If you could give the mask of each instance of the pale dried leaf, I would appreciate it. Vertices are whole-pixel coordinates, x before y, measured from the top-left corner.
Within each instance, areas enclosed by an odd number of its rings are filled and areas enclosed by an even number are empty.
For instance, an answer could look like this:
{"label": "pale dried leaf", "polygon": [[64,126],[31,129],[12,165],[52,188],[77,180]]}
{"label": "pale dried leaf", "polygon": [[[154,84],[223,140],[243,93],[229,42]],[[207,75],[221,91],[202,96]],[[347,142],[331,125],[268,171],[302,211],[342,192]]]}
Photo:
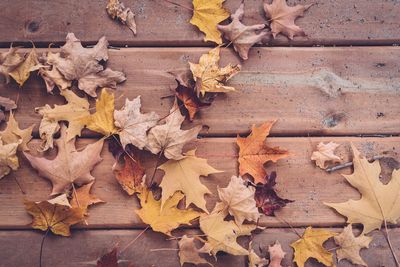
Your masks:
{"label": "pale dried leaf", "polygon": [[340,144],[337,144],[333,142],[328,142],[330,143],[325,144],[321,141],[317,146],[317,151],[312,152],[311,160],[315,160],[315,164],[320,168],[322,169],[326,169],[327,167],[326,163],[329,162],[340,162],[341,158],[338,156],[334,154],[336,148],[340,146]]}
{"label": "pale dried leaf", "polygon": [[186,263],[190,263],[195,265],[204,264],[202,265],[207,264],[211,266],[213,266],[213,265],[199,255],[199,251],[196,247],[194,242],[194,238],[190,238],[185,235],[184,235],[178,243],[179,247],[179,257],[181,266],[182,266]]}
{"label": "pale dried leaf", "polygon": [[114,19],[118,18],[121,23],[127,25],[130,30],[136,35],[137,31],[137,27],[136,25],[135,18],[134,20],[135,15],[131,10],[130,8],[126,8],[123,3],[122,3],[118,0],[109,0],[109,1],[106,7],[107,13],[112,17],[110,18]]}

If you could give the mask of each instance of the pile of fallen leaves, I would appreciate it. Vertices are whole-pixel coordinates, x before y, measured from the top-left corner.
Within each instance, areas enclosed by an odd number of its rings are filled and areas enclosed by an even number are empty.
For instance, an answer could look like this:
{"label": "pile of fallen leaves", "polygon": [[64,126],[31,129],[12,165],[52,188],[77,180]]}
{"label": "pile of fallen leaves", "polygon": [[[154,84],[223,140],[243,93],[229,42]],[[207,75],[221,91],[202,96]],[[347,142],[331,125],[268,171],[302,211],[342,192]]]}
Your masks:
{"label": "pile of fallen leaves", "polygon": [[[266,145],[266,139],[275,121],[266,122],[258,126],[253,126],[248,137],[237,137],[239,176],[232,176],[226,188],[218,188],[219,200],[211,210],[205,196],[211,192],[199,178],[222,172],[207,164],[207,159],[196,156],[196,149],[184,150],[185,144],[194,143],[203,126],[199,125],[183,130],[182,123],[186,120],[193,122],[200,109],[210,106],[217,94],[230,92],[236,90],[227,81],[242,70],[240,65],[219,66],[220,45],[201,56],[198,63],[189,62],[188,71],[171,74],[176,78],[175,100],[168,114],[162,117],[155,112],[141,113],[141,96],[125,100],[125,105],[116,110],[113,88],[127,79],[122,72],[106,68],[104,64],[108,59],[108,42],[103,36],[93,48],[84,48],[73,33],[69,33],[63,46],[58,50],[50,50],[39,56],[34,48],[25,54],[12,47],[7,52],[0,54],[0,72],[8,83],[12,79],[22,87],[32,72],[37,72],[44,81],[48,93],[59,93],[67,102],[62,105],[36,107],[35,111],[41,118],[39,133],[42,143],[38,151],[29,151],[33,126],[21,130],[12,112],[18,107],[12,99],[0,97],[0,120],[5,120],[5,112],[9,112],[6,129],[0,133],[0,179],[19,167],[19,157],[24,156],[38,173],[52,183],[51,198],[38,202],[25,200],[26,211],[33,217],[31,227],[61,236],[71,236],[70,226],[87,222],[89,206],[103,202],[89,191],[97,179],[90,173],[101,160],[100,154],[106,141],[116,161],[111,170],[123,190],[129,195],[138,199],[141,207],[135,211],[142,221],[155,231],[170,237],[180,225],[190,224],[197,220],[203,235],[178,237],[180,263],[210,264],[201,254],[217,256],[218,252],[248,256],[250,266],[280,266],[285,254],[278,241],[268,247],[269,259],[259,257],[251,247],[245,248],[237,243],[238,236],[249,236],[259,228],[258,221],[262,215],[274,216],[276,211],[293,201],[279,197],[274,188],[277,176],[276,172],[267,173],[265,167],[266,162],[275,162],[291,155],[287,150]],[[387,223],[396,223],[400,215],[398,200],[400,171],[394,171],[391,181],[385,185],[379,181],[380,167],[378,161],[370,163],[353,147],[354,174],[344,176],[348,182],[360,191],[362,198],[338,204],[326,203],[348,218],[349,225],[339,234],[321,229],[307,228],[303,236],[292,244],[296,264],[301,267],[311,257],[328,266],[333,266],[333,254],[322,245],[332,236],[338,246],[336,253],[339,260],[348,259],[355,264],[366,265],[359,254],[359,250],[368,246],[372,238],[365,235],[384,224],[387,231]],[[247,60],[249,50],[254,44],[267,41],[281,33],[291,39],[304,33],[293,21],[311,6],[288,7],[285,0],[274,0],[272,4],[263,4],[268,24],[246,26],[241,21],[246,10],[243,2],[232,16],[222,5],[224,0],[193,0],[193,16],[190,22],[205,33],[205,40],[221,44],[223,35],[232,45],[242,59]],[[338,145],[334,143],[320,143],[311,158],[319,168],[326,169],[328,163],[342,162],[334,152]],[[106,11],[125,24],[136,34],[136,25],[133,11],[117,0],[110,0]],[[74,143],[85,128],[102,136],[78,150]],[[117,266],[119,254],[116,248],[98,259],[97,266]],[[147,175],[142,163],[144,154],[153,154],[156,161],[151,177]],[[363,232],[355,238],[351,224],[363,224]],[[154,178],[157,170],[164,172],[161,181]],[[217,25],[230,16],[231,22],[225,25]],[[57,150],[55,158],[46,156],[53,150]],[[96,99],[95,106],[90,106],[89,97]]]}

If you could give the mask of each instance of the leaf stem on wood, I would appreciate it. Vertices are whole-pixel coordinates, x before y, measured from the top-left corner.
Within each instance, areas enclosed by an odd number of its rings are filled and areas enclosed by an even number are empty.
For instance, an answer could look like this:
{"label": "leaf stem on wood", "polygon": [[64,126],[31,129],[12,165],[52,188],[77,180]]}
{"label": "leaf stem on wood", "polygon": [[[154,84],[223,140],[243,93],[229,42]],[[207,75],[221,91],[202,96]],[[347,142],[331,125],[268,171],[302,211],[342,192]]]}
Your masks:
{"label": "leaf stem on wood", "polygon": [[122,255],[125,250],[130,246],[141,236],[149,229],[149,226],[148,226],[141,232],[131,241],[121,250],[120,250],[118,254],[121,255]]}
{"label": "leaf stem on wood", "polygon": [[386,218],[384,218],[384,226],[386,235],[385,236],[387,240],[388,244],[394,259],[396,263],[396,266],[399,267],[400,265],[399,261],[398,260],[397,255],[395,253],[394,248],[391,242],[388,230]]}
{"label": "leaf stem on wood", "polygon": [[43,250],[45,239],[47,236],[50,230],[50,228],[48,228],[44,234],[41,241],[40,251],[39,260],[39,267],[42,267],[42,260]]}
{"label": "leaf stem on wood", "polygon": [[182,8],[184,8],[191,11],[194,11],[192,8],[185,6],[181,4],[179,4],[169,0],[163,0],[166,2]]}
{"label": "leaf stem on wood", "polygon": [[[353,165],[353,161],[349,162],[348,162],[334,166],[331,167],[326,169],[326,172],[330,172],[328,173],[335,171],[348,167],[349,167]],[[384,157],[377,155],[379,156],[374,156],[370,159],[369,160],[369,161],[382,159]]]}

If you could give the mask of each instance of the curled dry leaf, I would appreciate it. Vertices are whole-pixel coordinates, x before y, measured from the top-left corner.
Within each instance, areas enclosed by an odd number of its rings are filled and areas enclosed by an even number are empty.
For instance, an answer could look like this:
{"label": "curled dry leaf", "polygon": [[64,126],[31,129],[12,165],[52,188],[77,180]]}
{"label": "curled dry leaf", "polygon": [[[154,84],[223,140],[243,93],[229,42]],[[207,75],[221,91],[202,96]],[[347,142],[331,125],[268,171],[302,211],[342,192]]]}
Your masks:
{"label": "curled dry leaf", "polygon": [[36,112],[43,116],[39,128],[39,132],[40,136],[43,141],[41,150],[45,151],[53,147],[53,136],[59,129],[59,121],[68,121],[69,125],[67,130],[67,135],[66,140],[68,141],[72,139],[76,136],[81,136],[81,130],[85,127],[82,119],[90,115],[89,110],[89,103],[86,97],[82,98],[78,96],[71,90],[64,90],[59,93],[65,98],[68,103],[64,105],[54,105],[54,108],[47,104],[42,107],[35,108]]}
{"label": "curled dry leaf", "polygon": [[196,139],[197,136],[202,127],[200,125],[192,128],[188,130],[181,130],[181,125],[185,118],[181,114],[176,100],[173,106],[170,111],[170,113],[165,120],[165,124],[156,126],[150,129],[147,137],[148,141],[146,148],[154,154],[156,154],[160,152],[164,154],[166,158],[170,159],[179,160],[183,158],[182,151],[184,145]]}
{"label": "curled dry leaf", "polygon": [[11,170],[17,170],[19,166],[19,162],[18,158],[16,154],[19,143],[15,143],[3,144],[3,143],[0,137],[0,179],[9,174]]}
{"label": "curled dry leaf", "polygon": [[171,236],[171,231],[175,229],[182,224],[190,224],[191,221],[199,217],[202,213],[189,208],[185,210],[179,209],[177,207],[178,203],[183,199],[184,195],[180,192],[176,192],[171,198],[166,201],[161,211],[161,200],[155,200],[152,192],[145,187],[143,187],[143,192],[138,195],[142,209],[134,211],[137,213],[144,223],[149,224],[154,231],[160,232],[165,234]]}
{"label": "curled dry leaf", "polygon": [[255,198],[257,207],[261,208],[264,214],[268,216],[274,216],[274,212],[279,209],[283,207],[288,203],[293,202],[293,201],[288,199],[284,199],[278,196],[274,188],[276,184],[276,172],[272,172],[271,174],[266,176],[266,183],[262,185],[260,184],[256,185]]}
{"label": "curled dry leaf", "polygon": [[367,266],[365,262],[361,257],[359,253],[362,248],[368,248],[369,244],[372,240],[372,237],[366,236],[362,234],[356,238],[353,233],[351,224],[344,228],[342,233],[334,237],[335,243],[341,247],[335,251],[339,262],[343,259],[347,259],[351,262],[356,265],[360,265]]}
{"label": "curled dry leaf", "polygon": [[264,167],[264,164],[269,161],[275,162],[280,159],[287,157],[289,154],[287,150],[283,150],[278,147],[272,148],[265,144],[265,140],[269,133],[275,121],[271,121],[263,124],[259,127],[253,125],[251,134],[247,138],[237,137],[237,144],[239,147],[239,174],[241,175],[250,174],[254,179],[254,183],[266,183],[265,179],[267,174]]}
{"label": "curled dry leaf", "polygon": [[245,220],[257,222],[260,215],[256,206],[256,202],[254,198],[255,189],[252,187],[248,187],[244,184],[244,180],[240,177],[232,176],[230,182],[226,188],[218,188],[219,199],[220,198],[222,202],[217,205],[220,210],[226,210],[234,217],[235,221],[238,226],[242,225]]}
{"label": "curled dry leaf", "polygon": [[221,45],[222,42],[221,33],[217,30],[217,25],[229,17],[229,12],[221,6],[225,0],[193,0],[193,15],[190,21],[191,24],[196,26],[201,31],[205,34],[204,41],[211,41]]}
{"label": "curled dry leaf", "polygon": [[139,159],[138,153],[132,153],[129,151],[127,151],[128,154],[123,155],[123,160],[121,160],[117,156],[117,161],[112,167],[113,172],[118,182],[121,186],[129,195],[133,195],[135,193],[139,193],[143,191],[142,185],[144,176],[145,174],[145,170],[142,166]]}
{"label": "curled dry leaf", "polygon": [[159,117],[155,112],[146,113],[144,114],[140,112],[141,106],[141,102],[140,95],[133,100],[126,99],[124,107],[120,110],[115,110],[114,112],[115,126],[119,128],[118,134],[119,134],[121,143],[125,148],[127,144],[131,144],[142,150],[147,143],[147,138],[146,134],[148,130],[157,124]]}
{"label": "curled dry leaf", "polygon": [[30,149],[27,147],[27,143],[32,139],[32,135],[33,125],[25,129],[20,129],[17,121],[16,121],[12,112],[10,112],[9,120],[8,120],[6,129],[5,130],[0,132],[0,137],[4,144],[11,144],[18,143],[18,150],[21,151],[26,151]]}
{"label": "curled dry leaf", "polygon": [[117,129],[114,124],[114,106],[115,98],[113,93],[109,93],[106,88],[103,88],[100,97],[96,101],[96,112],[81,119],[80,123],[84,124],[89,129],[102,134],[105,136],[109,136],[117,133]]}
{"label": "curled dry leaf", "polygon": [[232,22],[227,25],[218,25],[217,28],[223,33],[225,38],[229,40],[232,43],[235,50],[239,55],[242,59],[247,60],[249,51],[251,47],[255,44],[260,43],[262,40],[267,38],[271,33],[267,30],[262,30],[265,28],[265,24],[260,24],[248,26],[244,25],[241,21],[244,15],[244,2],[242,2],[239,7],[234,14],[231,15]]}
{"label": "curled dry leaf", "polygon": [[42,66],[39,62],[35,47],[33,47],[26,58],[24,58],[23,62],[20,64],[10,72],[9,73],[10,76],[18,83],[21,88],[23,85],[29,77],[31,72],[35,71],[41,68]]}
{"label": "curled dry leaf", "polygon": [[47,57],[47,63],[58,69],[67,81],[78,80],[78,88],[84,91],[92,97],[96,97],[96,89],[99,87],[106,87],[115,88],[116,84],[126,80],[125,76],[122,72],[114,71],[108,68],[106,70],[99,62],[108,60],[108,50],[107,52],[108,41],[103,36],[93,48],[84,48],[81,44],[80,40],[76,38],[73,33],[68,33],[65,45],[61,47],[61,53],[52,54],[52,57]]}
{"label": "curled dry leaf", "polygon": [[15,69],[24,61],[24,60],[23,56],[22,58],[19,53],[17,53],[18,48],[10,47],[8,51],[6,52],[0,53],[0,74],[4,76],[7,84],[10,80],[10,72],[11,72]]}
{"label": "curled dry leaf", "polygon": [[29,214],[33,217],[31,225],[32,228],[37,229],[44,231],[50,231],[56,235],[67,236],[71,236],[70,227],[71,226],[78,223],[82,221],[84,217],[83,211],[79,208],[72,208],[68,205],[66,205],[69,201],[65,202],[65,194],[58,197],[49,201],[34,202],[30,201],[24,201],[25,208]]}
{"label": "curled dry leaf", "polygon": [[370,164],[365,157],[361,157],[360,153],[352,143],[354,172],[350,175],[343,175],[347,181],[361,193],[362,197],[358,200],[351,200],[341,203],[323,203],[333,208],[342,215],[347,217],[347,222],[351,224],[358,223],[363,224],[363,234],[367,234],[373,230],[381,228],[382,223],[391,223],[396,224],[400,216],[400,203],[398,200],[400,188],[400,169],[393,171],[391,180],[387,184],[383,184],[380,180],[380,176],[381,168],[378,160]]}
{"label": "curled dry leaf", "polygon": [[195,150],[191,150],[186,153],[184,158],[177,161],[175,160],[170,160],[160,166],[159,169],[163,170],[165,173],[160,185],[162,189],[161,208],[163,208],[165,204],[171,196],[173,196],[175,192],[182,191],[186,197],[186,208],[192,203],[204,211],[208,213],[206,206],[206,202],[204,198],[204,194],[210,194],[210,191],[200,182],[200,176],[208,176],[209,174],[221,172],[208,165],[206,159],[195,157]]}
{"label": "curled dry leaf", "polygon": [[277,240],[274,245],[268,247],[268,251],[270,256],[270,262],[269,267],[282,267],[281,264],[282,261],[285,256],[286,253],[283,251],[281,246],[279,242]]}
{"label": "curled dry leaf", "polygon": [[267,266],[269,262],[267,259],[263,258],[262,258],[256,254],[252,247],[252,241],[250,241],[249,246],[248,264],[248,267],[262,267]]}
{"label": "curled dry leaf", "polygon": [[291,246],[294,250],[294,261],[298,267],[304,267],[305,262],[310,258],[314,258],[319,262],[327,266],[334,266],[332,256],[334,255],[323,247],[323,243],[330,238],[338,234],[328,231],[321,229],[313,229],[312,227],[308,227],[305,232],[302,238],[298,240],[291,244]]}
{"label": "curled dry leaf", "polygon": [[5,120],[4,110],[5,111],[9,111],[17,108],[17,106],[15,102],[9,98],[3,97],[0,96],[0,123]]}
{"label": "curled dry leaf", "polygon": [[88,207],[95,204],[100,203],[104,203],[104,201],[100,199],[96,196],[95,195],[90,193],[92,186],[95,182],[91,182],[91,183],[84,185],[77,189],[76,188],[76,192],[72,194],[71,205],[72,208],[80,208],[85,216],[89,215],[88,214]]}
{"label": "curled dry leaf", "polygon": [[293,39],[294,36],[306,36],[303,30],[295,24],[296,17],[301,17],[308,8],[312,6],[312,4],[308,5],[297,5],[293,7],[287,6],[286,0],[273,0],[272,4],[268,4],[266,0],[264,0],[264,10],[266,14],[267,18],[269,18],[271,31],[274,38],[280,33],[284,34],[286,36],[290,39]]}
{"label": "curled dry leaf", "polygon": [[196,247],[194,242],[194,238],[190,238],[185,235],[184,235],[178,243],[179,247],[179,253],[178,253],[180,261],[181,266],[182,266],[186,263],[190,263],[195,265],[199,265],[201,264],[205,265],[214,266],[213,265],[199,255],[199,251]]}
{"label": "curled dry leaf", "polygon": [[204,96],[207,92],[211,93],[226,92],[235,91],[235,87],[226,86],[225,83],[236,74],[240,71],[241,67],[240,65],[233,65],[229,64],[223,68],[219,68],[220,48],[216,47],[200,57],[199,64],[196,64],[189,62],[191,72],[193,73],[193,77],[196,83],[196,90],[197,94]]}
{"label": "curled dry leaf", "polygon": [[58,69],[47,62],[57,61],[58,58],[60,58],[60,53],[52,53],[50,50],[47,54],[45,61],[45,65],[44,65],[40,68],[38,72],[39,74],[43,79],[46,85],[47,93],[51,93],[55,86],[61,91],[71,87],[72,83],[72,81],[66,79]]}
{"label": "curled dry leaf", "polygon": [[107,5],[106,8],[107,12],[112,19],[119,19],[120,22],[124,24],[136,35],[137,31],[137,28],[135,20],[135,15],[131,10],[130,8],[126,8],[123,3],[122,3],[118,0],[109,0]]}
{"label": "curled dry leaf", "polygon": [[340,144],[337,144],[333,142],[328,142],[330,143],[325,144],[321,141],[317,146],[317,151],[312,152],[311,160],[315,160],[315,164],[320,168],[323,169],[327,169],[326,162],[340,162],[341,158],[338,156],[333,153]]}
{"label": "curled dry leaf", "polygon": [[80,185],[86,184],[92,182],[95,178],[90,173],[96,164],[102,160],[100,154],[103,144],[103,138],[95,143],[87,145],[83,150],[77,151],[75,147],[75,137],[67,142],[66,133],[66,127],[62,124],[61,131],[61,137],[55,141],[58,148],[58,152],[55,158],[50,160],[45,158],[33,156],[27,153],[23,153],[34,169],[38,170],[40,175],[50,180],[53,186],[52,195],[62,193],[70,189],[73,183]]}
{"label": "curled dry leaf", "polygon": [[249,255],[249,251],[244,248],[237,243],[236,239],[240,236],[250,235],[252,231],[256,229],[256,225],[245,225],[243,224],[239,226],[233,221],[226,221],[224,220],[228,213],[226,210],[221,210],[216,209],[210,214],[206,215],[202,215],[199,220],[200,228],[204,233],[207,237],[207,241],[204,245],[199,251],[203,253],[207,253],[211,254],[215,257],[220,250],[233,255]]}

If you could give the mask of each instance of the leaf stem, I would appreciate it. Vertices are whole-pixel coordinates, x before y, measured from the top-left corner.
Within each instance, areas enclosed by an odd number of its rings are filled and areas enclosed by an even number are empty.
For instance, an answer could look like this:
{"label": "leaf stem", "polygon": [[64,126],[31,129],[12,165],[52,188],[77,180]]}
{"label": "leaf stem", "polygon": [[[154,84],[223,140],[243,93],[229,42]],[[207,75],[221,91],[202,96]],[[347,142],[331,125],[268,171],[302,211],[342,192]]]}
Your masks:
{"label": "leaf stem", "polygon": [[121,250],[120,250],[118,254],[121,255],[122,255],[125,250],[130,246],[142,235],[149,229],[149,226],[148,226],[141,232],[131,241]]}
{"label": "leaf stem", "polygon": [[191,11],[194,11],[192,8],[179,4],[169,0],[163,0],[166,2],[182,8],[184,8]]}
{"label": "leaf stem", "polygon": [[39,267],[42,267],[42,258],[43,250],[45,239],[48,234],[50,230],[50,228],[48,228],[44,234],[41,241],[40,251],[39,262]]}
{"label": "leaf stem", "polygon": [[390,249],[394,259],[396,263],[396,266],[399,267],[400,265],[400,264],[394,250],[394,248],[392,244],[390,239],[388,230],[387,223],[386,219],[384,219],[384,226],[386,235],[385,235]]}

